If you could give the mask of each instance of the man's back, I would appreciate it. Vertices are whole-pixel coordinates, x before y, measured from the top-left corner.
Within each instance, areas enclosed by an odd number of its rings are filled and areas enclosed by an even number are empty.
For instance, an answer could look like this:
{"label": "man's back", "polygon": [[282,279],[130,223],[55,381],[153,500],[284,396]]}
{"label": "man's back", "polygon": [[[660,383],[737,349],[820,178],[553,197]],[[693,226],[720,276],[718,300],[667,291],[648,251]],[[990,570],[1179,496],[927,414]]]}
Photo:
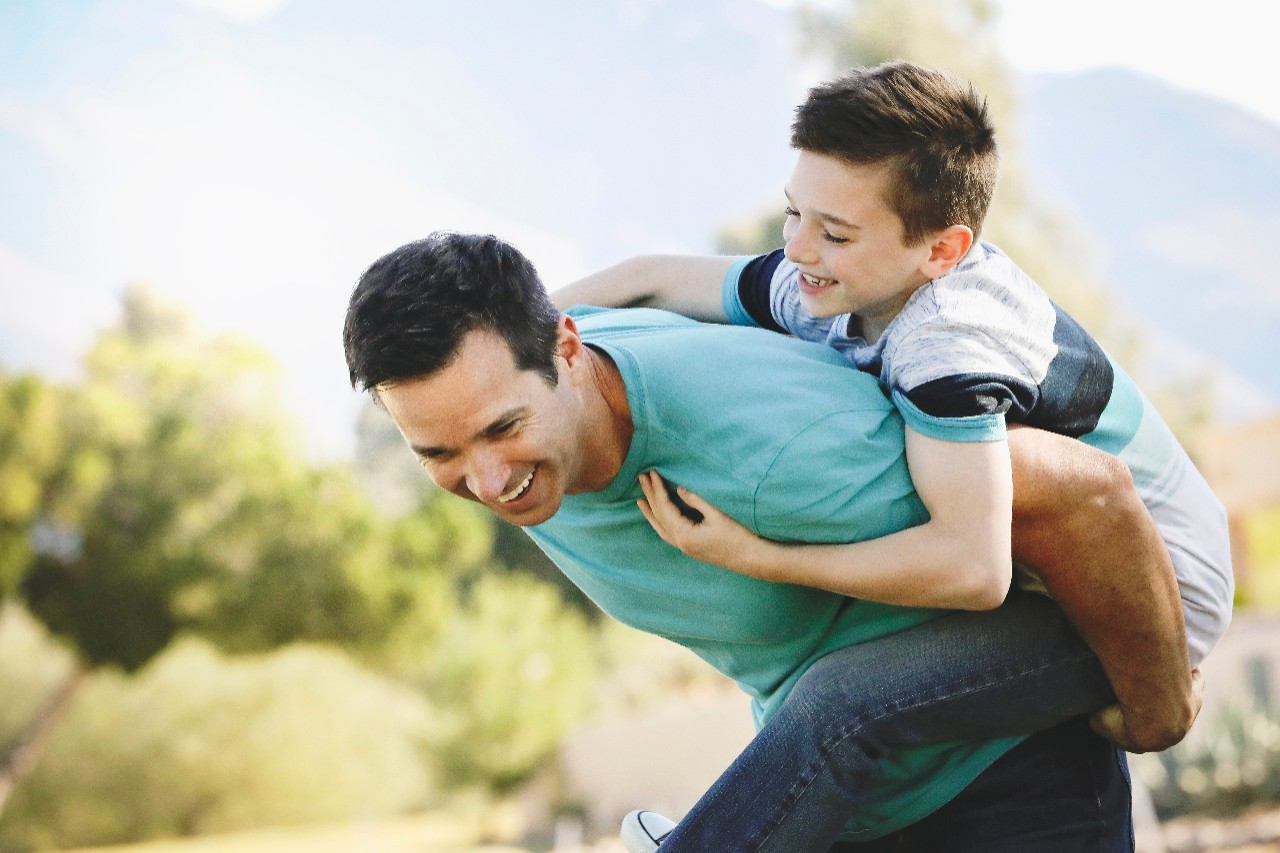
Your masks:
{"label": "man's back", "polygon": [[[903,630],[939,616],[942,612],[859,601],[812,588],[768,583],[689,559],[662,541],[639,513],[637,475],[652,468],[712,500],[766,537],[796,541],[829,542],[879,536],[925,520],[903,460],[902,422],[871,377],[852,371],[828,348],[758,330],[703,325],[658,311],[573,312],[584,341],[610,355],[625,382],[635,429],[629,454],[614,482],[602,491],[567,496],[555,517],[528,532],[559,566],[604,609],[619,620],[687,646],[737,682],[756,700],[757,721],[768,720],[813,661],[833,650]],[[903,750],[886,769],[882,808],[865,814],[867,825],[885,821],[884,831],[909,823],[949,799],[1018,739]]]}

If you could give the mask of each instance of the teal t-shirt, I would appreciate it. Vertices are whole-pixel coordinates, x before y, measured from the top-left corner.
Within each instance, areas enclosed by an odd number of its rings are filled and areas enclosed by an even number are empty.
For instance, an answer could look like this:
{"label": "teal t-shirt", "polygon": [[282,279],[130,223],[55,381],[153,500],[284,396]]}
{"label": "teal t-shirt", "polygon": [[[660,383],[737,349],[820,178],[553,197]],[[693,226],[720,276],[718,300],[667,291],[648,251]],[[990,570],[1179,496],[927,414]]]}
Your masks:
{"label": "teal t-shirt", "polygon": [[[624,380],[635,429],[630,448],[616,479],[602,491],[567,496],[555,517],[526,531],[573,582],[617,620],[684,645],[734,681],[752,697],[757,726],[767,721],[810,665],[828,652],[918,625],[947,611],[898,607],[854,599],[807,587],[764,582],[688,558],[659,538],[637,509],[639,473],[651,469],[695,491],[762,536],[781,541],[825,543],[871,539],[923,522],[928,516],[912,486],[903,455],[903,422],[872,377],[852,370],[832,349],[759,329],[706,325],[659,310],[571,309],[584,341],[610,355]],[[900,749],[864,808],[850,823],[847,838],[867,841],[915,822],[945,804],[1020,738]]]}

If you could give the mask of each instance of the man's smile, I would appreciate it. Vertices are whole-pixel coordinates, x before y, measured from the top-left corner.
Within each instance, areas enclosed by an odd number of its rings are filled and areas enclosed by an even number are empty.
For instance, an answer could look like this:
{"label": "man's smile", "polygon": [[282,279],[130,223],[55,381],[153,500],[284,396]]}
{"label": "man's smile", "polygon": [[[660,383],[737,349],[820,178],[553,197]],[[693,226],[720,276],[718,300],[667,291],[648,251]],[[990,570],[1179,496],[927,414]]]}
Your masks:
{"label": "man's smile", "polygon": [[525,478],[510,491],[498,497],[497,501],[502,504],[507,504],[521,497],[527,491],[533,480],[538,466],[534,466]]}

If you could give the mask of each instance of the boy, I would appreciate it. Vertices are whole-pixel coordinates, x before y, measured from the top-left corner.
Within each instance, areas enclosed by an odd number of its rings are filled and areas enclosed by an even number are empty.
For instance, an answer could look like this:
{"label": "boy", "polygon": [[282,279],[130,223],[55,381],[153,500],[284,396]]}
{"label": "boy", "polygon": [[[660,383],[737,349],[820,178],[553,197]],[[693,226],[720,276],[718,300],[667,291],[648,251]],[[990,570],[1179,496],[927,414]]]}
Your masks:
{"label": "boy", "polygon": [[785,251],[744,259],[647,258],[624,264],[556,293],[558,303],[624,304],[642,301],[709,319],[761,326],[834,346],[857,368],[878,375],[905,420],[908,465],[931,519],[925,524],[876,540],[845,545],[797,546],[765,541],[686,490],[679,495],[705,518],[696,524],[679,512],[655,473],[643,476],[647,515],[663,538],[695,558],[764,579],[807,585],[886,603],[968,609],[990,608],[1002,601],[1010,583],[1009,518],[1011,495],[1006,420],[1065,434],[1115,454],[1126,463],[1169,548],[1182,594],[1191,666],[1202,660],[1227,627],[1233,590],[1223,510],[1150,404],[1089,336],[993,245],[975,242],[996,184],[997,152],[984,104],[969,87],[937,72],[903,62],[858,70],[814,89],[797,112],[791,143],[800,152],[789,183]]}

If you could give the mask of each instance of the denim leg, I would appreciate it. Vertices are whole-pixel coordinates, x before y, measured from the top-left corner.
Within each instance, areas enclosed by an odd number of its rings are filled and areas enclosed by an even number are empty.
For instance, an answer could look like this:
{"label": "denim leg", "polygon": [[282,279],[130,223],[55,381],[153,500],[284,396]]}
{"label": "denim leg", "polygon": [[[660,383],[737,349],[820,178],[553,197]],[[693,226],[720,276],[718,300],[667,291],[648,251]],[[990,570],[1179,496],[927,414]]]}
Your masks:
{"label": "denim leg", "polygon": [[1124,753],[1090,730],[1085,718],[1077,718],[1034,735],[1003,756],[952,801],[924,819],[891,836],[866,843],[840,843],[830,848],[830,853],[1131,853],[1134,849],[1130,783]]}
{"label": "denim leg", "polygon": [[1114,698],[1100,666],[1054,603],[1044,597],[1014,592],[1004,606],[989,612],[952,614],[906,631],[834,652],[816,661],[797,684],[784,705],[661,845],[664,853],[716,851],[754,853],[826,853],[877,780],[877,770],[893,747],[1031,733],[1108,704]]}

